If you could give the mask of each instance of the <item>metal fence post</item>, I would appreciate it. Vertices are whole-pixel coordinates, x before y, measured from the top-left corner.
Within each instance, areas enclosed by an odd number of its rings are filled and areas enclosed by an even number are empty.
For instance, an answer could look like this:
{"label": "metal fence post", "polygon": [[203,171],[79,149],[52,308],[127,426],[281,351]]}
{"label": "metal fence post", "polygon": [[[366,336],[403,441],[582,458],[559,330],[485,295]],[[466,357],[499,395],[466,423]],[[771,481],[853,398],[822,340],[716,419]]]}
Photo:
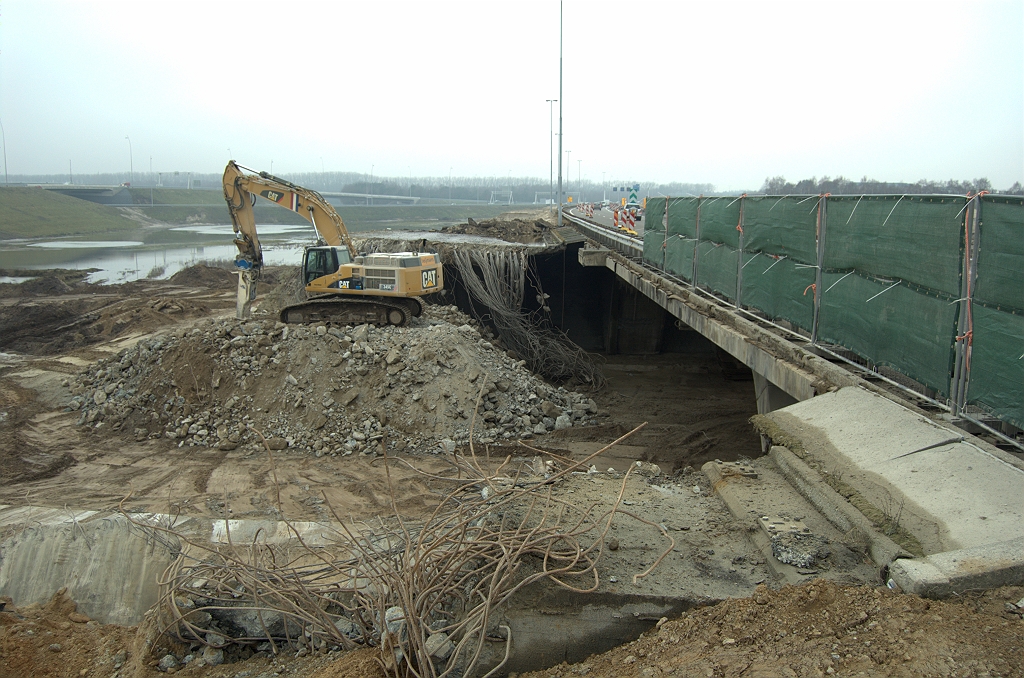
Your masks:
{"label": "metal fence post", "polygon": [[691,286],[696,289],[697,283],[700,237],[700,215],[703,196],[698,196],[695,230],[694,250],[692,264],[692,271]]}
{"label": "metal fence post", "polygon": [[738,234],[737,267],[736,294],[736,298],[735,302],[737,307],[741,307],[742,301],[742,276],[743,264],[744,238],[744,213],[745,195],[740,197],[740,213],[737,228]]}
{"label": "metal fence post", "polygon": [[827,228],[827,195],[821,195],[819,199],[817,221],[817,257],[813,301],[813,310],[811,334],[811,345],[816,344],[817,340],[822,288],[822,275],[825,251],[825,239]]}
{"label": "metal fence post", "polygon": [[669,213],[669,203],[671,198],[667,196],[665,198],[665,205],[663,217],[664,240],[662,250],[662,270],[667,272],[667,249],[668,235]]}
{"label": "metal fence post", "polygon": [[961,416],[967,403],[967,391],[969,386],[970,362],[972,347],[972,321],[971,316],[974,285],[976,281],[977,259],[980,246],[980,221],[981,203],[980,196],[972,197],[966,207],[964,219],[964,256],[961,280],[960,310],[957,327],[955,360],[950,389],[950,404],[953,416]]}

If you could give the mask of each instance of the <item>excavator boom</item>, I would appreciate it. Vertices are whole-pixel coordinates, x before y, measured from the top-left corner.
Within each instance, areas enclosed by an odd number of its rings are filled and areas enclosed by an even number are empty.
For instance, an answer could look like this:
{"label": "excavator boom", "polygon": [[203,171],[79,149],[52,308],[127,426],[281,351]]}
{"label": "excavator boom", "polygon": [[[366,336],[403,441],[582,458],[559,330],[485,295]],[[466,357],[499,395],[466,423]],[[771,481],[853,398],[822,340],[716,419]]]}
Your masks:
{"label": "excavator boom", "polygon": [[233,160],[228,163],[223,176],[223,187],[233,226],[240,258],[251,262],[254,269],[262,268],[262,255],[253,210],[256,196],[260,197],[296,212],[312,224],[321,243],[332,246],[342,246],[348,249],[352,258],[356,257],[356,251],[341,218],[330,204],[316,192],[296,185],[267,173],[248,174]]}

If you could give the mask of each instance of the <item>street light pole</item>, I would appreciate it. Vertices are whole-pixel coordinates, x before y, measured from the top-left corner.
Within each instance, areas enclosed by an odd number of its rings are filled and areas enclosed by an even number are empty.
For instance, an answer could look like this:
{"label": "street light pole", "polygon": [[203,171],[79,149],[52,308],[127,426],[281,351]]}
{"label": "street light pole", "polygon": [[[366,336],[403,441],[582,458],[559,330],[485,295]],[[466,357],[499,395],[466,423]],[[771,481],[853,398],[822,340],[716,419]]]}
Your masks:
{"label": "street light pole", "polygon": [[69,184],[73,186],[73,180],[72,163],[71,159],[69,159]]}
{"label": "street light pole", "polygon": [[452,193],[452,177],[451,179],[452,171],[452,167],[450,167],[449,174],[449,201],[451,205]]}
{"label": "street light pole", "polygon": [[553,102],[557,102],[557,99],[546,100],[549,104],[549,200],[553,200],[553,141],[554,137],[553,130]]}
{"label": "street light pole", "polygon": [[578,160],[578,188],[579,186],[578,200],[582,203],[582,191],[581,170],[581,166],[582,160]]}
{"label": "street light pole", "polygon": [[134,183],[133,174],[133,158],[132,147],[130,137],[126,135],[125,139],[129,142],[130,160],[130,179],[129,184]]}
{"label": "street light pole", "polygon": [[374,166],[375,165],[371,164],[370,183],[367,190],[367,201],[369,205],[372,205],[371,189],[372,185],[373,174]]}
{"label": "street light pole", "polygon": [[605,172],[602,172],[602,202],[606,200],[605,176]]}
{"label": "street light pole", "polygon": [[558,191],[557,227],[561,228],[563,223],[561,207],[562,201],[562,162],[563,116],[562,110],[563,102],[563,51],[562,34],[563,28],[562,23],[563,7],[563,3],[560,1],[560,46],[559,69],[559,101],[560,105],[559,126],[559,168]]}

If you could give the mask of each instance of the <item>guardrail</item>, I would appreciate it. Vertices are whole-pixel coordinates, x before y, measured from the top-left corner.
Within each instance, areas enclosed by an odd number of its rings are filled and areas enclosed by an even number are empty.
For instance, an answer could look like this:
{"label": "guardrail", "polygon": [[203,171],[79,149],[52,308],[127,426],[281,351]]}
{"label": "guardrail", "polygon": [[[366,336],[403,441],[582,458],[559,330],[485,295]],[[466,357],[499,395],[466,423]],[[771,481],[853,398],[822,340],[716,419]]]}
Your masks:
{"label": "guardrail", "polygon": [[587,237],[630,258],[641,258],[643,254],[643,242],[627,235],[618,233],[605,227],[599,226],[570,214],[566,210],[563,214],[563,219],[569,221]]}

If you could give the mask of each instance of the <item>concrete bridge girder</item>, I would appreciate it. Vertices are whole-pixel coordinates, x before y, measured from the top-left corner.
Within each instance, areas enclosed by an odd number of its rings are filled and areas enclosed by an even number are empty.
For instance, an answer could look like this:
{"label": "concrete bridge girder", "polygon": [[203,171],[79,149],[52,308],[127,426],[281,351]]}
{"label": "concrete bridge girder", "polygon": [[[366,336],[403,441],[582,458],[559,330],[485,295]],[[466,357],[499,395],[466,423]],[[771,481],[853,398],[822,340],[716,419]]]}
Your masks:
{"label": "concrete bridge girder", "polygon": [[862,380],[794,344],[766,331],[732,311],[699,297],[683,287],[656,275],[636,264],[607,250],[580,250],[580,264],[593,266],[600,261],[620,278],[697,332],[750,368],[754,372],[758,412],[762,414],[811,398],[830,389],[851,385],[863,385]]}

